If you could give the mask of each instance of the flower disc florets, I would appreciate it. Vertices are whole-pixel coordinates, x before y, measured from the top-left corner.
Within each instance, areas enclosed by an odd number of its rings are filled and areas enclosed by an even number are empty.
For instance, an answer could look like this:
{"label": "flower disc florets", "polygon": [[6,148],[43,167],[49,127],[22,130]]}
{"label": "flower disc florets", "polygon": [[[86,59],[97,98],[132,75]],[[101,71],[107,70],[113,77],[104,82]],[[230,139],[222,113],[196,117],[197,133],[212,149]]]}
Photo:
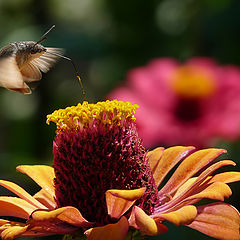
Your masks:
{"label": "flower disc florets", "polygon": [[137,134],[134,115],[137,105],[133,105],[129,102],[125,102],[114,100],[113,101],[99,102],[96,104],[89,104],[88,102],[56,111],[47,117],[47,122],[54,121],[57,125],[57,134],[55,138],[53,150],[54,156],[54,161],[53,166],[56,174],[55,187],[56,200],[59,207],[66,206],[73,206],[79,209],[85,218],[100,225],[116,221],[108,216],[105,197],[105,192],[110,189],[136,189],[142,187],[147,187],[144,196],[135,203],[149,214],[152,213],[154,205],[157,200],[157,191],[153,177],[147,161],[145,158],[146,154],[140,138]]}

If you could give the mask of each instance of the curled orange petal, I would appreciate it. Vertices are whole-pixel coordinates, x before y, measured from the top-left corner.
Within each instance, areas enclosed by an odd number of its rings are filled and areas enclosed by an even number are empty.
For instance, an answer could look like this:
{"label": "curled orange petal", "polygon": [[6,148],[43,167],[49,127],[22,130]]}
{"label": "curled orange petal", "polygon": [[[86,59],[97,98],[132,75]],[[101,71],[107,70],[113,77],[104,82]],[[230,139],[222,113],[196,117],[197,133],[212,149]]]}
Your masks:
{"label": "curled orange petal", "polygon": [[54,222],[54,219],[62,221],[67,223],[70,225],[77,227],[88,227],[92,225],[93,224],[89,222],[85,219],[83,217],[79,211],[78,209],[68,206],[70,207],[65,207],[59,208],[55,210],[50,211],[40,210],[34,211],[31,216],[31,220],[30,218],[29,222],[36,222],[41,221],[45,222],[49,221]]}
{"label": "curled orange petal", "polygon": [[155,219],[162,220],[166,220],[173,223],[178,226],[188,224],[193,221],[197,214],[197,210],[195,206],[191,205],[187,205],[189,206],[185,206],[175,211],[169,212],[170,213],[158,214],[154,214],[153,217]]}
{"label": "curled orange petal", "polygon": [[116,189],[108,190],[106,193],[106,201],[108,210],[108,214],[113,218],[119,219],[117,218],[119,218],[133,205],[135,201],[141,197],[144,193],[146,189],[144,186],[143,188],[131,190],[114,190]]}
{"label": "curled orange petal", "polygon": [[127,219],[123,216],[117,223],[113,224],[109,224],[102,227],[97,227],[89,229],[84,233],[87,237],[88,240],[124,240],[127,234],[129,226]]}
{"label": "curled orange petal", "polygon": [[156,235],[164,233],[168,231],[168,228],[164,225],[150,217],[140,208],[136,206],[134,208],[135,222],[139,229],[139,230],[144,232],[148,235]]}
{"label": "curled orange petal", "polygon": [[239,230],[240,226],[240,215],[238,211],[232,206],[225,203],[214,203],[202,206],[197,207],[198,209],[198,214],[192,223],[188,225],[188,226],[201,232],[207,235],[218,239],[227,240],[231,239],[232,240],[239,240],[240,238]]}
{"label": "curled orange petal", "polygon": [[131,201],[139,199],[144,193],[146,189],[147,188],[143,187],[142,188],[130,190],[125,190],[111,189],[107,191],[107,193],[111,193],[110,194],[115,196],[121,198]]}
{"label": "curled orange petal", "polygon": [[54,184],[53,180],[55,177],[54,169],[52,167],[44,165],[20,165],[22,166],[18,166],[17,169],[18,171],[27,175],[31,178],[42,188],[46,191],[53,196],[55,196]]}

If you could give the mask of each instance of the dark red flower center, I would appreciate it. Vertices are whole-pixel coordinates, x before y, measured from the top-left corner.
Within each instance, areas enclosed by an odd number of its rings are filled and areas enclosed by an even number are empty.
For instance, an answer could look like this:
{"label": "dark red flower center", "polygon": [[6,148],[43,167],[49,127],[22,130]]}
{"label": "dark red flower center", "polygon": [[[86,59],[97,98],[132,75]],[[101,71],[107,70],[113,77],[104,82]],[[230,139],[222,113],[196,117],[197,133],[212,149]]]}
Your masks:
{"label": "dark red flower center", "polygon": [[[114,110],[110,118],[113,124],[105,124],[109,121],[98,121],[97,124],[93,123],[89,124],[89,127],[70,129],[65,127],[58,129],[53,148],[54,160],[53,166],[55,170],[55,190],[56,200],[58,207],[69,206],[73,206],[79,209],[83,217],[99,226],[117,221],[117,219],[111,219],[107,212],[107,208],[105,196],[106,191],[110,189],[117,189],[122,190],[146,187],[145,193],[135,204],[142,208],[147,214],[151,214],[158,197],[158,193],[148,161],[146,159],[146,153],[141,140],[137,134],[135,122],[131,120],[127,120],[118,116],[120,115]],[[116,120],[116,116],[121,120],[121,124]]]}

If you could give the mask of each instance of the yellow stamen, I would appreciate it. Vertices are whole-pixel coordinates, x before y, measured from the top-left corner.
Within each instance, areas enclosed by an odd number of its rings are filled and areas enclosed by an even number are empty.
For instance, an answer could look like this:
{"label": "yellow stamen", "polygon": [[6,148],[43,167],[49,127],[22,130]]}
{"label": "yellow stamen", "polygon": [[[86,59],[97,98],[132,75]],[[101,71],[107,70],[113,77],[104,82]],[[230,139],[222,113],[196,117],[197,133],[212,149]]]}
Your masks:
{"label": "yellow stamen", "polygon": [[75,129],[88,128],[92,124],[97,125],[100,123],[107,126],[112,125],[118,126],[122,124],[124,120],[128,122],[134,122],[135,120],[134,114],[136,109],[138,108],[138,104],[132,104],[129,102],[125,102],[116,100],[110,101],[108,100],[104,102],[99,102],[95,104],[90,104],[85,100],[81,105],[80,103],[76,106],[68,107],[65,109],[60,109],[55,111],[51,114],[47,116],[47,123],[48,125],[51,121],[56,123],[58,129],[64,129],[66,128],[71,129]]}
{"label": "yellow stamen", "polygon": [[201,98],[209,96],[215,92],[216,88],[216,86],[212,75],[208,72],[207,71],[195,66],[191,66],[189,65],[187,66],[179,67],[174,73],[172,77],[172,87],[175,91],[176,93],[182,97],[189,98]]}

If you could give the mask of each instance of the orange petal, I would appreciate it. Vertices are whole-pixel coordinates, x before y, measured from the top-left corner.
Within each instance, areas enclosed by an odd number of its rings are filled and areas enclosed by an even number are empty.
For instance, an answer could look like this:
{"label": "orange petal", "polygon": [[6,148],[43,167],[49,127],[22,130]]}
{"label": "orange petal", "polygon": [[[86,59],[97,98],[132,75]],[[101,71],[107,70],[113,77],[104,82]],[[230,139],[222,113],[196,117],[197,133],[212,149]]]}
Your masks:
{"label": "orange petal", "polygon": [[106,201],[108,210],[108,214],[113,218],[119,219],[117,218],[119,218],[133,205],[136,200],[143,196],[144,193],[146,189],[144,186],[143,188],[131,190],[120,190],[112,189],[107,191],[106,194]]}
{"label": "orange petal", "polygon": [[40,190],[40,191],[36,193],[33,197],[38,201],[40,202],[49,209],[55,209],[57,205],[52,195],[51,195],[46,191],[43,189]]}
{"label": "orange petal", "polygon": [[97,227],[89,229],[84,233],[87,237],[88,240],[124,240],[127,234],[129,226],[127,219],[123,216],[117,223],[113,224],[109,224],[102,227]]}
{"label": "orange petal", "polygon": [[[161,154],[161,149],[157,149],[153,152],[149,154],[149,160],[151,168],[153,172],[153,176],[155,180],[157,187],[159,186],[164,178],[171,169],[181,160],[191,151],[194,150],[194,147],[189,147],[175,146],[177,147],[172,147],[165,149],[162,155]],[[154,159],[152,164],[151,156],[151,154]],[[159,156],[160,158],[157,160],[155,159]]]}
{"label": "orange petal", "polygon": [[168,228],[164,225],[162,224],[158,221],[156,221],[145,213],[142,209],[136,206],[134,208],[135,222],[139,229],[139,230],[144,232],[148,235],[156,235],[164,233],[168,231]]}
{"label": "orange petal", "polygon": [[23,233],[27,231],[28,226],[12,226],[14,227],[10,227],[4,230],[1,234],[1,238],[4,240],[11,240],[22,235]]}
{"label": "orange petal", "polygon": [[136,225],[135,216],[135,207],[133,207],[131,213],[130,217],[128,218],[129,226],[135,228],[135,229],[139,229],[140,228]]}
{"label": "orange petal", "polygon": [[[10,236],[9,233],[10,235],[13,229],[15,231],[13,231],[14,233],[17,229],[17,228],[14,227],[20,227],[24,228],[24,227],[28,227],[30,226],[24,223],[17,222],[6,220],[0,219],[0,232],[6,231],[3,234],[3,235]],[[22,235],[20,236],[34,236],[34,237],[38,236],[42,236],[51,235],[48,233],[44,232],[36,232],[41,229],[38,227],[37,226],[37,230],[32,231],[28,229],[20,234]],[[11,230],[6,230],[6,229],[10,229]],[[20,231],[21,229],[19,228],[19,229]]]}
{"label": "orange petal", "polygon": [[193,221],[197,214],[197,210],[195,206],[191,205],[187,205],[189,206],[185,206],[175,211],[163,214],[154,214],[153,217],[155,219],[162,220],[166,220],[173,223],[178,226],[188,224]]}
{"label": "orange petal", "polygon": [[[235,163],[233,161],[229,160],[222,160],[224,161],[220,161],[212,165],[205,170],[199,175],[201,176],[195,177],[190,179],[181,186],[180,187],[175,194],[174,197],[175,198],[178,196],[182,195],[182,198],[185,198],[191,194],[194,194],[195,191],[199,192],[199,187],[201,184],[201,188],[203,186],[202,184],[208,180],[211,180],[212,178],[213,177],[209,176],[211,174],[220,167],[228,165],[235,165]],[[220,183],[220,179],[218,178],[219,181]],[[206,183],[209,184],[209,182]],[[212,182],[214,181],[209,181]]]}
{"label": "orange petal", "polygon": [[22,199],[26,200],[28,202],[38,208],[47,208],[35,199],[28,193],[22,188],[16,184],[15,183],[3,180],[0,180],[0,185],[6,188],[17,195],[18,196]]}
{"label": "orange petal", "polygon": [[153,175],[155,171],[159,162],[159,161],[163,154],[164,150],[164,148],[163,147],[159,147],[153,150],[148,152],[147,154],[147,158],[151,169],[153,173]]}
{"label": "orange petal", "polygon": [[210,179],[209,183],[216,182],[220,182],[229,183],[237,181],[240,181],[240,172],[225,172],[223,173],[217,174],[211,178],[211,181]]}
{"label": "orange petal", "polygon": [[10,216],[27,219],[33,211],[37,209],[36,207],[22,199],[15,197],[0,197],[0,216]]}
{"label": "orange petal", "polygon": [[[0,220],[0,226],[4,225],[5,224],[9,224],[11,222],[9,220],[1,219]],[[1,230],[1,229],[0,228],[0,230]]]}
{"label": "orange petal", "polygon": [[197,172],[221,154],[226,152],[226,150],[222,149],[206,149],[195,152],[186,158],[179,166],[173,174],[172,176],[162,189],[159,191],[159,195],[163,195],[167,194],[171,195],[185,182]]}
{"label": "orange petal", "polygon": [[[199,201],[204,198],[212,199],[215,200],[219,200],[223,201],[224,199],[229,197],[232,193],[231,189],[230,188],[227,184],[219,182],[216,182],[209,185],[207,181],[205,183],[201,185],[198,189],[196,189],[188,194],[183,195],[183,196],[179,195],[179,196],[173,199],[161,207],[156,211],[173,211],[185,205],[193,204]],[[188,197],[186,196],[189,195]]]}
{"label": "orange petal", "polygon": [[223,203],[214,203],[198,207],[198,214],[194,221],[190,224],[188,226],[214,238],[225,240],[239,240],[240,238],[239,230],[240,224],[240,215],[238,211],[230,205]]}
{"label": "orange petal", "polygon": [[210,185],[206,184],[207,186],[204,190],[200,190],[200,192],[190,196],[191,197],[186,198],[186,202],[187,201],[191,199],[199,199],[206,198],[216,200],[220,200],[222,201],[230,196],[231,196],[232,192],[230,188],[227,184],[220,182],[215,182],[211,184]]}
{"label": "orange petal", "polygon": [[[183,185],[179,187],[175,193],[171,201],[167,202],[166,204],[162,206],[160,211],[167,211],[176,209],[184,205],[188,204],[192,204],[202,199],[200,196],[195,198],[190,198],[188,197],[196,194],[202,191],[209,186],[209,185],[208,181],[213,177],[209,176],[211,174],[217,169],[223,166],[228,165],[234,165],[236,164],[232,161],[228,160],[224,160],[216,163],[212,165],[205,170],[200,174],[200,176],[188,179]],[[221,197],[222,191],[224,190],[228,191],[230,195],[232,193],[227,190],[229,190],[227,186],[223,186],[225,187],[221,190],[220,188],[219,198],[216,199],[221,200],[225,197],[223,196]],[[162,202],[166,197],[167,195],[161,197]],[[217,195],[217,191],[216,193],[212,192],[211,196],[216,195]],[[212,198],[210,195],[206,198]],[[217,187],[216,190],[218,190]],[[193,200],[188,200],[191,199]]]}
{"label": "orange petal", "polygon": [[20,165],[22,166],[18,166],[17,169],[18,171],[27,175],[31,178],[41,187],[46,191],[53,196],[55,196],[54,184],[53,180],[55,177],[54,170],[52,167],[44,165]]}
{"label": "orange petal", "polygon": [[85,219],[83,217],[79,211],[78,209],[68,206],[70,207],[65,207],[59,208],[55,210],[50,211],[40,210],[36,210],[36,211],[32,213],[31,218],[33,218],[29,220],[29,222],[38,221],[42,221],[46,222],[49,221],[54,222],[54,219],[62,221],[67,223],[73,226],[78,227],[88,227],[92,225],[93,224],[89,222]]}
{"label": "orange petal", "polygon": [[21,226],[23,227],[27,225],[24,223],[16,222],[3,219],[0,219],[0,232],[4,231],[5,229],[17,226]]}
{"label": "orange petal", "polygon": [[183,185],[179,187],[175,193],[174,192],[173,200],[178,197],[183,195],[187,190],[191,189],[192,185],[193,186],[197,179],[197,177],[193,177],[189,179],[183,184]]}

